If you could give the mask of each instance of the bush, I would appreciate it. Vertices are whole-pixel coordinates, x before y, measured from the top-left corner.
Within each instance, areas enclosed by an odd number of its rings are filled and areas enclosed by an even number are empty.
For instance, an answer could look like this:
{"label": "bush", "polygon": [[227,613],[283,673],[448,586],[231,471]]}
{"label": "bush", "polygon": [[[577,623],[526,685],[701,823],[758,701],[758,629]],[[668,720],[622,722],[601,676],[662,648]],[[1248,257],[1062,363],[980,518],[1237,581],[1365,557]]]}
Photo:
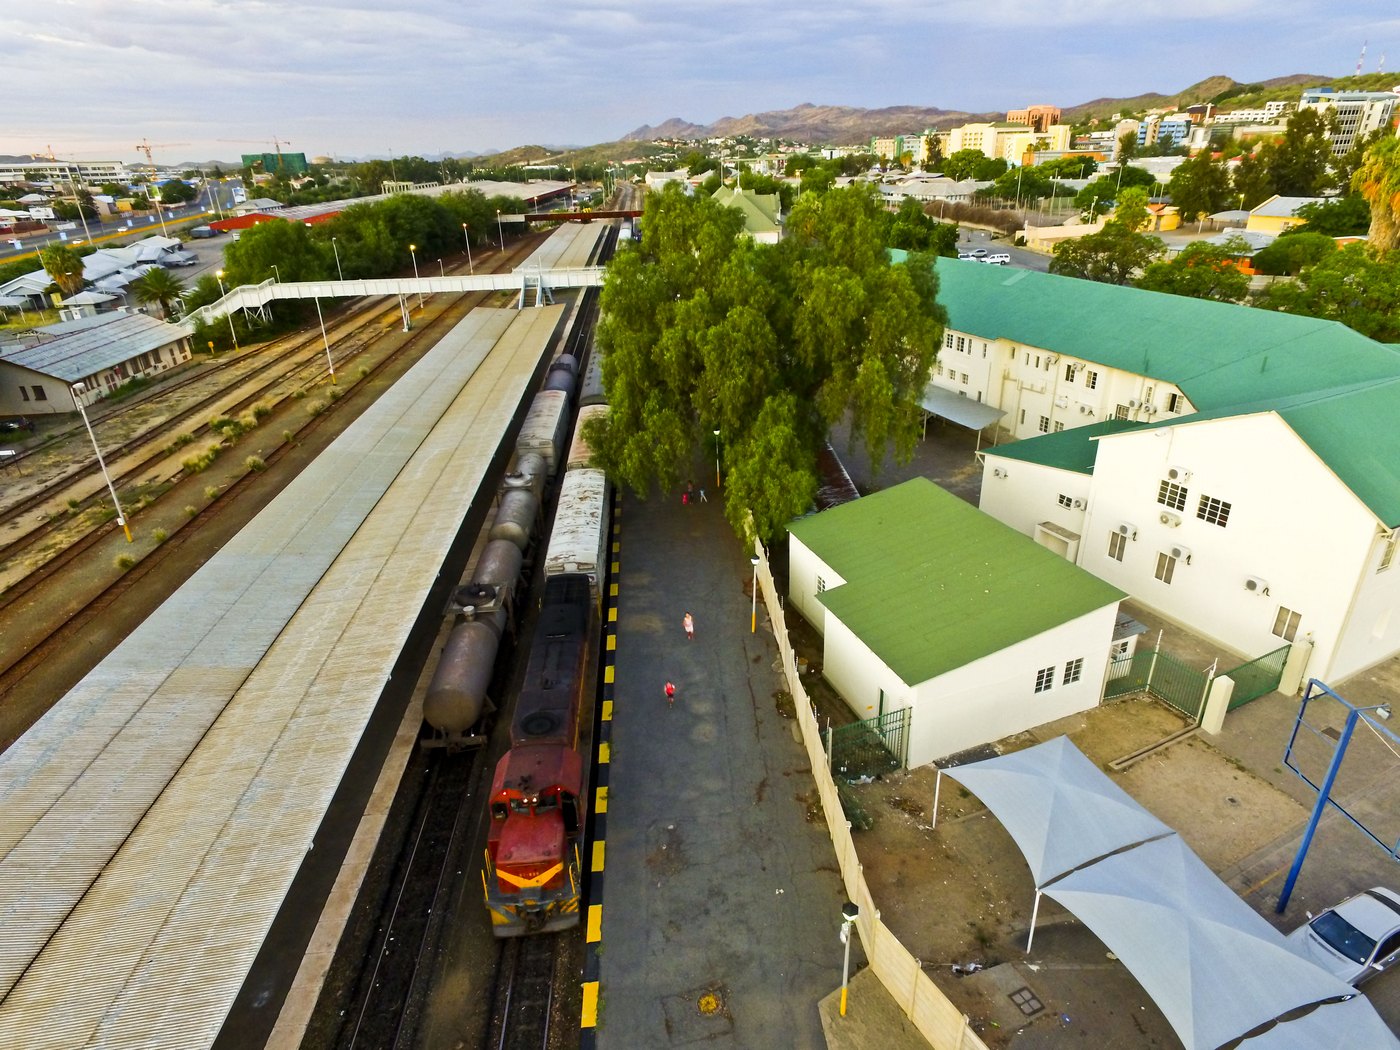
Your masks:
{"label": "bush", "polygon": [[191,443],[196,439],[193,433],[185,433],[178,436],[168,447],[168,451],[173,452]]}
{"label": "bush", "polygon": [[343,395],[343,391],[341,388],[333,386],[328,392],[328,397],[331,402],[338,401]]}
{"label": "bush", "polygon": [[249,471],[255,472],[259,472],[266,469],[266,463],[264,459],[256,455],[250,455],[245,459],[244,464]]}
{"label": "bush", "polygon": [[198,508],[193,505],[186,505],[183,510],[189,518],[194,518],[198,513]]}
{"label": "bush", "polygon": [[282,437],[285,443],[292,443],[294,439],[294,434],[292,430],[288,429],[284,429],[282,433]]}
{"label": "bush", "polygon": [[182,466],[186,472],[191,474],[201,472],[211,465],[218,456],[218,446],[207,449],[197,455],[185,458],[182,462]]}
{"label": "bush", "polygon": [[306,406],[306,410],[309,416],[315,417],[324,412],[327,407],[326,401],[316,400],[311,402]]}
{"label": "bush", "polygon": [[125,571],[133,567],[136,563],[136,558],[129,554],[120,554],[114,560],[114,566],[120,570]]}
{"label": "bush", "polygon": [[66,502],[67,507],[71,510],[77,510],[81,505],[78,499],[70,497]]}
{"label": "bush", "polygon": [[360,379],[368,378],[371,370],[366,366],[361,365],[358,369],[357,374]]}
{"label": "bush", "polygon": [[156,543],[162,543],[167,539],[169,534],[167,530],[162,528],[158,528],[153,531],[153,537]]}
{"label": "bush", "polygon": [[210,485],[205,487],[204,494],[206,499],[211,500],[216,499],[221,492],[217,486]]}
{"label": "bush", "polygon": [[303,389],[297,389],[292,394],[293,399],[299,400],[303,399],[307,396],[307,392]]}
{"label": "bush", "polygon": [[252,417],[256,420],[260,421],[272,413],[273,410],[271,406],[263,402],[258,402],[252,406],[251,411]]}

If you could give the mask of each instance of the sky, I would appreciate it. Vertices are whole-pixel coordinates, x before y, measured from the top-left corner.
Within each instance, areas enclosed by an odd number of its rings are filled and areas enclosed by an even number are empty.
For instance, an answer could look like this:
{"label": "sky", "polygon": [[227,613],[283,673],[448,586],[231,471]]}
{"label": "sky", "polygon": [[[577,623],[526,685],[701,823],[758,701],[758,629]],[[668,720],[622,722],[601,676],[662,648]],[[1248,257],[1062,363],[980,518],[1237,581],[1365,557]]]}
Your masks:
{"label": "sky", "polygon": [[0,92],[8,103],[0,131],[0,154],[54,153],[59,158],[137,160],[142,139],[154,144],[156,163],[226,159],[274,148],[341,158],[481,152],[528,144],[587,146],[678,116],[696,124],[804,103],[866,107],[913,105],[987,113],[1041,102],[1067,106],[1098,98],[1174,92],[1215,73],[1245,82],[1294,73],[1340,75],[1354,71],[1363,43],[1369,41],[1364,70],[1374,72],[1385,53],[1400,85],[1400,7],[1391,0],[1135,0],[808,0],[801,4],[700,0],[685,3],[626,0],[513,1],[488,4],[446,0],[9,0],[0,6]]}

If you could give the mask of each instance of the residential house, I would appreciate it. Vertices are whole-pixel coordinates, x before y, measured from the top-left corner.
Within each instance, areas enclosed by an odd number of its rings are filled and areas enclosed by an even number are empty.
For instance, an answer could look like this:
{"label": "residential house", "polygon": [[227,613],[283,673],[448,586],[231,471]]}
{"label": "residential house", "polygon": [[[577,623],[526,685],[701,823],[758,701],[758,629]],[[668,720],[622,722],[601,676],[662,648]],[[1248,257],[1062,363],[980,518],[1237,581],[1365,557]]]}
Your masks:
{"label": "residential house", "polygon": [[823,674],[861,719],[909,709],[908,765],[916,766],[1098,705],[1118,624],[1118,604],[1124,592],[1055,555],[921,477],[793,523],[789,533],[790,604],[823,635]]}
{"label": "residential house", "polygon": [[1288,197],[1275,194],[1250,210],[1245,229],[1250,232],[1268,233],[1278,235],[1293,227],[1304,224],[1306,219],[1298,215],[1298,210],[1305,205],[1325,203],[1326,198],[1314,197]]}
{"label": "residential house", "polygon": [[757,194],[721,185],[713,195],[713,199],[723,205],[738,211],[744,216],[744,232],[757,243],[776,244],[781,237],[780,197],[776,194]]}

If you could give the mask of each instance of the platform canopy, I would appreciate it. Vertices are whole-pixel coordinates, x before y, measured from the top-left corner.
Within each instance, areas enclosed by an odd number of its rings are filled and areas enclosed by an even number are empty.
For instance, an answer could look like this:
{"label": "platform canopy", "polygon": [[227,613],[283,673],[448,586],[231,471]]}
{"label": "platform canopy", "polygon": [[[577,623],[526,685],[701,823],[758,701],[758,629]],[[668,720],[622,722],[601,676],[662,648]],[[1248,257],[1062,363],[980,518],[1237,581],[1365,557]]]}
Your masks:
{"label": "platform canopy", "polygon": [[1005,411],[930,383],[925,388],[920,404],[925,412],[942,417],[960,425],[979,430],[996,422],[1005,415]]}
{"label": "platform canopy", "polygon": [[1161,1010],[1188,1050],[1211,1050],[1258,1031],[1240,1050],[1298,1050],[1339,1046],[1400,1047],[1366,999],[1357,998],[1356,990],[1291,950],[1283,936],[1234,893],[1167,827],[1132,799],[1063,736],[1025,750],[940,771],[976,794],[1004,825],[1026,857],[1038,889],[1072,912],[1121,960]]}

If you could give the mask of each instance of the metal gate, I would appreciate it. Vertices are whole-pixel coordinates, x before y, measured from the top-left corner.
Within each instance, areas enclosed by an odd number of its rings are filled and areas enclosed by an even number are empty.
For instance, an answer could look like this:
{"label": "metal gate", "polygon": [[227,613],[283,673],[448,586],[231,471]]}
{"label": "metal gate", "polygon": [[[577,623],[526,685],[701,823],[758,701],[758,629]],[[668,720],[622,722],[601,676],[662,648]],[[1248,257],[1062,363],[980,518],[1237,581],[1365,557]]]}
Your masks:
{"label": "metal gate", "polygon": [[1277,649],[1228,671],[1221,673],[1231,678],[1236,685],[1227,710],[1233,710],[1259,697],[1277,689],[1291,648],[1289,643]]}
{"label": "metal gate", "polygon": [[828,755],[832,774],[837,780],[856,781],[872,779],[876,776],[903,768],[907,757],[908,732],[911,708],[905,707],[872,718],[828,729]]}
{"label": "metal gate", "polygon": [[1195,669],[1162,651],[1147,651],[1116,658],[1111,662],[1104,694],[1105,699],[1137,692],[1143,692],[1172,706],[1196,723],[1200,721],[1211,675],[1207,672]]}

